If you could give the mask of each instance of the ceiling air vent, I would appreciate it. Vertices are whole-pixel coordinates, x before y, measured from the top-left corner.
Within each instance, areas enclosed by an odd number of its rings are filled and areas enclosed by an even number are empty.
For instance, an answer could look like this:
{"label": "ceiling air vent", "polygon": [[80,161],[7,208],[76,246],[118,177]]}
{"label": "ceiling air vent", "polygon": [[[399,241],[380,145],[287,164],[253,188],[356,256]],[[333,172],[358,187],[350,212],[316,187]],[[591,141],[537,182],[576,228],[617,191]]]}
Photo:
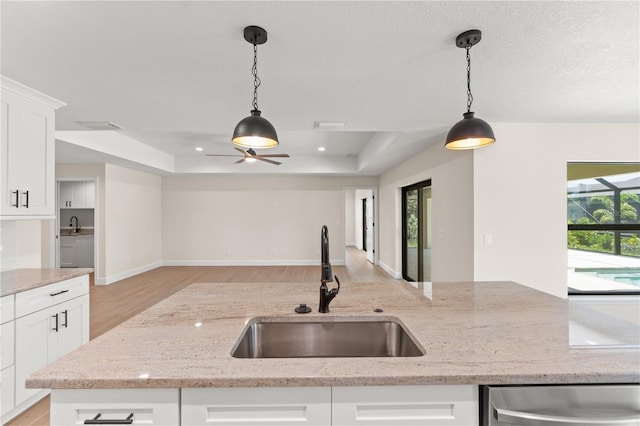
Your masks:
{"label": "ceiling air vent", "polygon": [[314,128],[319,130],[336,131],[340,131],[345,130],[346,126],[346,122],[329,122],[315,121],[314,124]]}
{"label": "ceiling air vent", "polygon": [[82,126],[89,128],[93,130],[123,130],[122,127],[114,123],[107,121],[76,121],[76,123]]}

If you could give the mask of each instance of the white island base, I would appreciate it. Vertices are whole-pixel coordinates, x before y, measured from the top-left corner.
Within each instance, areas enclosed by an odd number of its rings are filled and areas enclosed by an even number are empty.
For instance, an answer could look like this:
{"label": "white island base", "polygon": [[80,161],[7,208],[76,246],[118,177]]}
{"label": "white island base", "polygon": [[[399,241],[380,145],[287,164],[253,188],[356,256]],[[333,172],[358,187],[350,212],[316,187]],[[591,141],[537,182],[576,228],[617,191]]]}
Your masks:
{"label": "white island base", "polygon": [[478,387],[473,385],[415,386],[277,387],[243,388],[128,389],[53,389],[51,395],[51,425],[56,426],[85,424],[85,420],[105,421],[130,419],[131,424],[172,426],[227,425],[239,426],[260,425],[297,425],[320,426],[379,425],[440,425],[478,425]]}

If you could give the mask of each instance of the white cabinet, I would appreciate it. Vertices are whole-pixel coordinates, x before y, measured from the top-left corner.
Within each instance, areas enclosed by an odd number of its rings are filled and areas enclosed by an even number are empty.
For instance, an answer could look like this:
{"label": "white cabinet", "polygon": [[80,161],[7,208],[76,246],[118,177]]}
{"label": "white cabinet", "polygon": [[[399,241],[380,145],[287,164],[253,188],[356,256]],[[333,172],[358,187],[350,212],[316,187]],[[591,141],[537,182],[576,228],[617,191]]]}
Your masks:
{"label": "white cabinet", "polygon": [[60,267],[71,267],[75,268],[78,264],[76,256],[77,251],[76,248],[76,236],[61,236],[60,249]]}
{"label": "white cabinet", "polygon": [[60,181],[59,206],[61,209],[70,208],[95,208],[95,181]]}
{"label": "white cabinet", "polygon": [[[119,419],[121,424],[168,426],[180,426],[180,389],[122,389],[104,390],[100,389],[80,390],[54,389],[51,394],[50,425],[74,425],[83,424],[85,420],[93,419],[101,420],[106,424],[114,424]],[[122,422],[127,419],[131,420],[131,423]]]}
{"label": "white cabinet", "polygon": [[182,389],[181,408],[182,426],[219,425],[249,426],[285,424],[290,425],[310,425],[325,426],[331,424],[331,387],[279,388],[210,388]]}
{"label": "white cabinet", "polygon": [[16,353],[15,374],[15,398],[17,406],[39,392],[39,389],[26,389],[25,384],[26,378],[36,371],[43,368],[61,356],[77,348],[89,340],[89,315],[88,274],[57,283],[16,294],[15,349]]}
{"label": "white cabinet", "polygon": [[315,387],[214,388],[78,390],[53,389],[51,399],[51,425],[81,424],[87,419],[92,419],[99,414],[102,419],[125,419],[132,414],[133,424],[200,426],[215,424],[223,426],[297,425],[318,426],[376,425],[463,426],[478,426],[479,420],[478,387],[473,385],[417,385],[411,386]]}
{"label": "white cabinet", "polygon": [[334,387],[332,395],[332,426],[389,425],[441,426],[450,425],[470,426],[479,424],[478,403],[478,386],[466,385],[438,385],[436,386],[381,386],[359,387]]}
{"label": "white cabinet", "polygon": [[4,77],[1,77],[1,147],[0,164],[2,171],[0,190],[0,217],[11,219],[50,216],[55,216],[55,178],[54,174],[55,160],[55,110],[65,104],[57,100]]}
{"label": "white cabinet", "polygon": [[60,249],[60,267],[87,268],[94,268],[94,235],[79,235],[77,236],[61,236]]}
{"label": "white cabinet", "polygon": [[76,261],[77,267],[82,268],[94,268],[94,235],[80,235],[76,237]]}
{"label": "white cabinet", "polygon": [[0,345],[1,349],[0,358],[0,392],[1,396],[0,401],[0,417],[15,407],[15,323],[14,319],[15,311],[14,295],[9,295],[0,298],[0,316],[1,320],[0,329]]}

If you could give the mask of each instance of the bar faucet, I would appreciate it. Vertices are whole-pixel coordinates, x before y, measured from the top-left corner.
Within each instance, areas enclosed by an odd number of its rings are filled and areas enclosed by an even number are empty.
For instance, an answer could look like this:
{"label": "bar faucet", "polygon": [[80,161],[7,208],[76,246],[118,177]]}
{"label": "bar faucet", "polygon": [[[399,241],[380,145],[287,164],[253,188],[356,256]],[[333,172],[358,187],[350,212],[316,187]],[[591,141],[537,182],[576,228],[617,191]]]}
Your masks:
{"label": "bar faucet", "polygon": [[340,283],[337,276],[334,276],[338,286],[336,288],[329,290],[327,282],[333,282],[332,273],[332,268],[329,259],[329,248],[328,229],[326,225],[323,225],[321,232],[321,281],[320,292],[319,313],[329,313],[329,304],[338,294],[340,287]]}
{"label": "bar faucet", "polygon": [[73,219],[75,218],[76,223],[74,231],[76,233],[78,232],[80,228],[79,223],[77,216],[73,216],[70,218],[70,222],[69,226],[72,227],[73,225]]}

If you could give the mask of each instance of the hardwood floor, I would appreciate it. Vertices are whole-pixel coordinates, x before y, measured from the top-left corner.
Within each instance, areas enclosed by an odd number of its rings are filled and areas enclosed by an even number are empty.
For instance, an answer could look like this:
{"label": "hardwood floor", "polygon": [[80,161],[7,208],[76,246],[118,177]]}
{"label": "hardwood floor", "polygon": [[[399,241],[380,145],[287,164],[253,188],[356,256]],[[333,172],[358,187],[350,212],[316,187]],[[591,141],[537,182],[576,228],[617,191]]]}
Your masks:
{"label": "hardwood floor", "polygon": [[[194,282],[306,282],[319,284],[320,276],[320,266],[287,266],[241,267],[222,266],[220,267],[162,267],[107,286],[94,286],[92,273],[90,283],[90,338],[91,340]],[[354,282],[373,282],[396,281],[383,270],[367,261],[365,252],[347,246],[346,255],[346,266],[333,266],[333,272],[343,283]],[[7,426],[50,426],[49,407],[49,397],[47,396],[22,414],[7,424]]]}

